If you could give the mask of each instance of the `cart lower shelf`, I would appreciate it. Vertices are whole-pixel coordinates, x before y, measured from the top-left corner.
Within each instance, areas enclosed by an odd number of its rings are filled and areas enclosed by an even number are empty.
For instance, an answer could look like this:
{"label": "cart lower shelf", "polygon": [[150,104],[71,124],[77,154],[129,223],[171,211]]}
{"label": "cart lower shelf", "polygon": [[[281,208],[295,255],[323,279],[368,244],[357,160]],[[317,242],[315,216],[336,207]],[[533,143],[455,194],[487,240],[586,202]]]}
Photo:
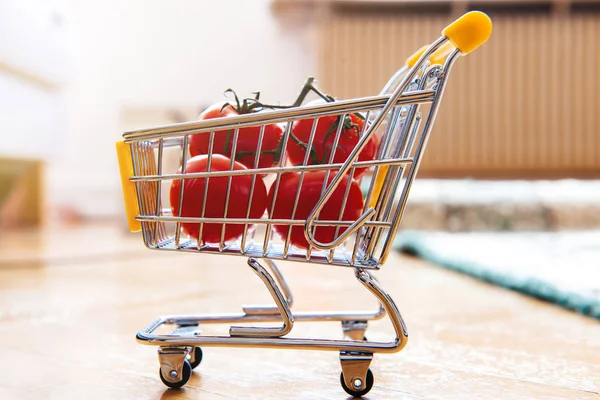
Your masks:
{"label": "cart lower shelf", "polygon": [[[140,344],[158,346],[158,355],[160,366],[159,375],[163,383],[170,388],[179,388],[185,385],[191,377],[192,370],[200,364],[203,356],[202,347],[219,346],[229,347],[278,348],[338,351],[342,370],[340,377],[341,386],[350,395],[359,397],[369,392],[373,385],[374,379],[370,366],[374,353],[394,353],[400,351],[406,344],[408,337],[406,327],[397,307],[391,298],[383,289],[377,280],[367,270],[355,269],[355,277],[379,300],[380,308],[373,312],[313,312],[291,313],[293,299],[288,286],[273,260],[265,260],[268,268],[260,264],[256,259],[250,258],[247,263],[266,285],[273,297],[276,306],[246,306],[240,314],[166,316],[155,319],[135,336]],[[296,321],[341,321],[344,340],[284,337],[291,332]],[[365,335],[369,320],[382,319],[387,314],[391,321],[397,337],[391,342],[380,342],[368,341]],[[202,335],[199,327],[203,324],[211,324],[244,323],[245,322],[268,322],[281,323],[281,326],[246,326],[232,325],[229,329],[229,336],[212,336]],[[159,334],[154,332],[166,325],[176,326],[169,334]]]}

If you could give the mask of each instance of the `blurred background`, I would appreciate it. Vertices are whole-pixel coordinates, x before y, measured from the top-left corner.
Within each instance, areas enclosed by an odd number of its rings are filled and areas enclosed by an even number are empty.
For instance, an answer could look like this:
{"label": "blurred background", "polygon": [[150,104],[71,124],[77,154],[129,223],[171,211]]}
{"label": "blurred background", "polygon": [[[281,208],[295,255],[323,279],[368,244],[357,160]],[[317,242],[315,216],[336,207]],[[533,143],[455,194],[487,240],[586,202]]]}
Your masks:
{"label": "blurred background", "polygon": [[438,37],[442,28],[466,11],[472,9],[488,12],[495,26],[490,41],[473,56],[466,56],[453,71],[407,214],[405,225],[411,228],[465,230],[587,228],[600,226],[598,178],[600,174],[599,105],[600,89],[597,66],[600,61],[600,1],[472,1],[244,0],[203,1],[117,0],[93,1],[57,0],[1,0],[0,5],[0,115],[3,139],[0,148],[0,213],[3,229],[89,221],[125,221],[114,144],[125,130],[195,119],[204,106],[223,99],[223,93],[228,87],[246,95],[259,90],[264,101],[292,103],[308,76],[315,76],[318,86],[339,99],[376,94],[412,52]]}
{"label": "blurred background", "polygon": [[[454,67],[388,263],[377,274],[404,314],[411,337],[407,353],[381,369],[375,380],[375,398],[441,398],[497,398],[498,387],[506,398],[595,398],[600,391],[600,133],[600,0],[0,0],[0,339],[5,345],[0,360],[11,367],[0,376],[0,398],[81,398],[97,392],[103,398],[170,398],[157,376],[156,354],[133,344],[135,332],[156,315],[239,312],[239,303],[271,301],[258,279],[252,278],[243,258],[220,259],[147,251],[139,234],[128,230],[115,145],[125,131],[195,120],[205,107],[223,99],[228,87],[247,98],[259,90],[264,103],[293,104],[308,77],[315,77],[317,87],[339,99],[376,95],[412,53],[440,37],[442,29],[469,10],[484,10],[494,22],[489,42],[459,60]],[[342,393],[336,385],[339,369],[326,370],[328,359],[269,353],[239,356],[238,349],[224,349],[219,357],[206,351],[209,374],[192,376],[190,387],[174,397],[222,396],[303,397],[338,398]],[[371,308],[369,293],[359,288],[348,269],[295,264],[287,270],[297,309]],[[302,334],[328,337],[340,329],[318,331],[316,322]],[[385,340],[375,320],[365,335],[371,340]],[[566,308],[589,318],[562,313]]]}

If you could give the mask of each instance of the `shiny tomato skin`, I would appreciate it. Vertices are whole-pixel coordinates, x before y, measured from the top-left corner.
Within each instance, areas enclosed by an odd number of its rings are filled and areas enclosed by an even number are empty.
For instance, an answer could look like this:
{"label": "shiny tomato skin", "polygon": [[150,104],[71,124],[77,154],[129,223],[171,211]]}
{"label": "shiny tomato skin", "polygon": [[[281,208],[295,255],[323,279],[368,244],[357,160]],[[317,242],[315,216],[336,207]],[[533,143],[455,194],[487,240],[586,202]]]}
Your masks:
{"label": "shiny tomato skin", "polygon": [[[252,181],[252,176],[248,175],[232,177],[231,182],[230,199],[227,209],[227,218],[246,218],[246,214]],[[206,182],[206,178],[185,178],[181,217],[201,217]],[[229,177],[209,177],[206,206],[204,217],[211,218],[225,218],[225,202]],[[267,190],[262,178],[257,175],[252,198],[251,210],[248,218],[261,218],[266,208]],[[219,243],[223,224],[219,223],[204,223],[201,240],[205,243]],[[199,155],[189,159],[186,164],[186,173],[207,172],[208,155]],[[179,205],[179,199],[181,180],[173,180],[170,189],[170,202],[173,215],[178,217]],[[225,171],[230,169],[230,159],[222,155],[213,154],[210,171]],[[243,234],[244,224],[226,224],[224,241],[230,241],[238,238]],[[182,231],[197,240],[199,235],[200,223],[181,223]],[[247,169],[242,164],[235,162],[233,170]]]}
{"label": "shiny tomato skin", "polygon": [[[260,136],[260,127],[248,127],[239,129],[235,155],[235,160],[248,168],[253,169],[255,164],[256,154],[258,148]],[[258,160],[257,168],[268,168],[276,165],[279,161],[276,153],[283,134],[283,128],[277,124],[267,124],[264,129],[264,133],[261,145],[261,153]],[[220,154],[228,157],[232,157],[233,142],[235,130],[226,130],[216,131],[214,135],[213,148],[213,154]],[[221,111],[226,102],[220,102],[212,105],[200,114],[199,120],[207,120],[209,119],[239,115],[237,111],[229,104]],[[190,135],[189,146],[190,154],[194,156],[208,153],[210,145],[210,132]]]}
{"label": "shiny tomato skin", "polygon": [[[337,131],[337,116],[325,116],[319,118],[315,131],[312,148],[308,158],[308,165],[321,164],[329,164],[332,149]],[[314,119],[303,119],[294,122],[291,133],[295,136],[290,138],[287,143],[286,149],[287,157],[292,165],[302,165],[307,151],[306,146],[309,142]],[[342,128],[336,150],[334,152],[333,163],[344,163],[348,158],[358,142],[364,126],[364,120],[354,114],[350,114],[346,121],[346,126]],[[379,145],[378,135],[373,134],[359,155],[357,161],[370,161],[375,159]],[[353,175],[353,179],[358,179],[366,172],[367,168],[356,168]],[[298,141],[304,143],[299,145]]]}
{"label": "shiny tomato skin", "polygon": [[[273,210],[273,219],[295,219],[306,220],[321,196],[321,192],[326,175],[326,171],[305,172],[300,192],[298,194],[299,173],[288,173],[282,174]],[[351,184],[341,220],[354,222],[362,215],[364,200],[358,183],[352,180],[346,175],[325,205],[316,219],[321,220],[339,220],[339,213],[344,201],[344,195],[348,184]],[[335,233],[336,227],[322,226],[317,226],[313,238],[322,243],[331,242],[348,228],[341,226],[336,237]],[[290,238],[292,244],[303,249],[308,248],[308,243],[304,235],[304,226],[297,225],[292,227]],[[289,226],[283,225],[273,225],[274,231],[280,235],[283,239],[287,238]],[[269,189],[268,200],[269,207],[274,195],[275,183]],[[295,197],[300,196],[295,213],[292,218],[292,213]],[[330,183],[335,174],[331,172],[327,182]]]}

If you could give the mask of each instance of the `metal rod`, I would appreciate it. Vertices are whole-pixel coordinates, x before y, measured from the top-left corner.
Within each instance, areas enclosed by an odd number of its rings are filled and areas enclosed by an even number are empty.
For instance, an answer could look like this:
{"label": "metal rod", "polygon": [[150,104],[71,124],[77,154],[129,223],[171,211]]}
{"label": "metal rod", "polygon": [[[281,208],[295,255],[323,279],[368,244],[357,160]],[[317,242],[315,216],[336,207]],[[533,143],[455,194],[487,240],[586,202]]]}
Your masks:
{"label": "metal rod", "polygon": [[[410,152],[414,138],[420,124],[420,118],[417,113],[419,108],[418,104],[409,106],[403,124],[392,119],[390,126],[392,130],[389,134],[390,138],[395,137],[394,133],[396,128],[396,124],[399,124],[399,134],[400,140],[394,144],[391,139],[387,141],[391,148],[385,149],[390,151],[392,157],[397,157],[401,154],[403,157],[411,159]],[[380,220],[387,220],[393,202],[393,196],[395,193],[399,182],[402,178],[404,174],[404,166],[397,167],[393,166],[387,171],[386,180],[382,186],[382,190],[377,201],[378,212],[374,218]],[[365,252],[369,257],[373,257],[374,252],[383,231],[382,229],[373,228],[367,232],[369,242]],[[429,68],[419,81],[414,85],[416,90],[421,90],[425,88],[429,74],[435,69],[440,68],[435,66]],[[397,118],[402,119],[401,114]]]}
{"label": "metal rod", "polygon": [[[318,117],[338,114],[342,112],[357,112],[380,108],[389,102],[390,95],[382,95],[357,99],[343,100],[315,105],[309,105],[288,109],[268,111],[218,118],[207,120],[173,124],[155,128],[128,131],[123,134],[123,138],[126,143],[143,140],[151,140],[161,138],[170,138],[187,134],[195,134],[213,131],[255,126],[260,124],[286,122],[309,117]],[[431,90],[427,91],[406,93],[396,99],[395,105],[407,104],[418,102],[427,103],[432,101],[435,91]]]}
{"label": "metal rod", "polygon": [[[321,243],[314,238],[312,232],[312,223],[333,193],[354,161],[357,159],[358,155],[366,145],[369,139],[379,126],[390,110],[401,96],[415,74],[417,70],[434,50],[447,40],[445,37],[441,37],[425,51],[413,68],[402,81],[386,103],[380,113],[371,124],[367,132],[359,141],[330,184],[328,188],[310,214],[307,219],[305,226],[305,236],[309,244],[319,249],[326,250],[330,249],[338,245],[346,239],[349,235],[343,234],[339,238],[327,243]],[[356,231],[366,220],[372,216],[375,210],[370,208],[356,221],[356,225],[352,226]]]}
{"label": "metal rod", "polygon": [[406,207],[407,197],[419,167],[423,154],[422,150],[426,147],[439,107],[446,85],[446,79],[452,67],[459,56],[461,54],[459,50],[454,50],[448,57],[441,76],[438,81],[438,88],[423,129],[423,133],[416,151],[416,155],[414,163],[412,164],[407,178],[407,182],[404,187],[398,211],[393,221],[390,229],[390,233],[387,238],[382,251],[381,263],[385,263],[394,240],[393,236],[395,235]]}
{"label": "metal rod", "polygon": [[[198,325],[201,324],[227,324],[249,322],[281,322],[281,317],[279,312],[273,313],[271,308],[265,307],[265,313],[254,312],[260,309],[257,307],[249,308],[250,313],[229,313],[206,315],[185,315],[167,316],[161,317],[162,324]],[[306,322],[322,321],[333,322],[362,320],[366,321],[377,320],[381,320],[386,314],[385,309],[381,304],[377,311],[362,311],[344,312],[340,311],[302,312],[293,312],[292,315],[295,322],[301,321]]]}
{"label": "metal rod", "polygon": [[[319,119],[314,118],[312,122],[311,130],[302,166],[307,166],[310,156]],[[306,170],[301,170],[298,183],[296,190],[296,194],[292,210],[291,219],[295,218],[295,215],[300,196],[302,186]],[[292,229],[290,228],[287,233],[284,245],[284,259],[287,255],[289,250]]]}
{"label": "metal rod", "polygon": [[[266,125],[261,125],[259,133],[258,146],[256,151],[254,163],[253,165],[254,169],[258,169],[259,161],[262,148],[262,144]],[[252,177],[249,196],[246,209],[246,218],[249,218],[250,214],[255,187],[257,175],[255,173]],[[244,228],[241,241],[240,249],[240,253],[243,254],[246,246],[246,241],[248,228],[248,224],[244,224]]]}
{"label": "metal rod", "polygon": [[280,270],[274,261],[269,259],[264,259],[265,263],[269,266],[273,275],[277,281],[285,297],[287,305],[291,308],[293,304],[293,298],[292,293],[288,284]]}
{"label": "metal rod", "polygon": [[[219,224],[227,223],[236,224],[263,224],[270,225],[274,224],[279,225],[304,225],[306,220],[299,220],[264,218],[225,218],[193,217],[157,216],[149,214],[137,216],[136,219],[143,222],[153,222],[157,221],[164,222],[197,223],[201,222]],[[356,223],[351,221],[325,220],[315,220],[314,226],[332,226],[349,227]],[[366,226],[385,227],[390,228],[391,222],[373,221],[369,221],[364,224]]]}
{"label": "metal rod", "polygon": [[[345,120],[347,114],[342,114],[337,117],[339,122],[338,122],[334,139],[327,164],[331,165],[333,163],[339,140]],[[328,181],[330,174],[331,170],[327,170],[323,181],[321,190],[320,197],[323,197],[328,185]],[[307,254],[309,257],[313,247],[310,241],[307,243],[309,244]],[[312,235],[314,235],[317,227],[313,227],[312,231]],[[330,260],[331,258],[334,256],[330,256]],[[322,144],[325,146],[325,143]]]}
{"label": "metal rod", "polygon": [[[283,172],[283,166],[285,158],[285,153],[287,146],[292,127],[292,123],[288,122],[286,126],[282,140],[282,151],[281,156],[279,162],[279,167],[275,169],[277,176],[275,182],[273,183],[274,187],[274,192],[272,200],[269,209],[268,213],[270,219],[272,217],[281,179],[281,176]],[[271,224],[267,224],[266,231],[264,236],[263,249],[263,255],[266,255],[268,250],[270,239],[272,232],[271,233],[272,228]],[[268,173],[264,171],[267,169],[263,169],[263,173]]]}
{"label": "metal rod", "polygon": [[[165,180],[184,179],[192,179],[210,177],[217,177],[240,176],[274,173],[280,173],[308,171],[316,171],[338,169],[344,164],[338,163],[334,164],[305,165],[275,167],[258,169],[251,169],[227,171],[212,171],[208,172],[171,174],[141,176],[137,174],[129,179],[133,182]],[[388,165],[408,164],[412,162],[412,159],[406,158],[392,158],[383,160],[358,161],[353,164],[357,168]]]}
{"label": "metal rod", "polygon": [[[211,132],[209,139],[209,146],[207,158],[207,173],[210,173],[211,170],[214,141],[215,132]],[[201,213],[201,217],[204,217],[206,209],[206,205],[208,197],[208,192],[209,182],[210,176],[207,176],[204,185],[204,191],[203,196]],[[200,223],[197,241],[197,247],[200,249],[203,235],[204,223]]]}
{"label": "metal rod", "polygon": [[255,259],[249,257],[248,264],[259,277],[267,287],[273,298],[279,311],[283,323],[282,327],[253,327],[231,326],[229,330],[230,336],[243,337],[256,336],[265,337],[280,337],[289,333],[292,329],[294,321],[293,316],[287,302],[275,281],[265,268]]}
{"label": "metal rod", "polygon": [[[188,147],[189,136],[185,134],[182,147],[182,158],[181,175],[185,175],[187,163]],[[180,185],[178,207],[178,217],[181,217],[183,203],[183,199],[185,182],[181,180]],[[175,242],[176,247],[179,247],[181,230],[181,223],[178,221],[176,221]]]}
{"label": "metal rod", "polygon": [[[185,321],[192,323],[207,322],[212,322],[204,317],[184,316],[161,317],[153,321],[135,336],[139,343],[147,345],[170,346],[216,346],[278,348],[290,348],[308,350],[350,351],[378,353],[394,353],[403,349],[407,342],[408,335],[405,324],[395,303],[374,278],[364,270],[355,269],[355,276],[380,302],[382,308],[389,316],[396,334],[395,339],[389,342],[362,341],[269,337],[200,336],[202,335],[186,336],[160,335],[152,333],[160,326],[167,323],[181,323]],[[319,316],[318,320],[347,320],[338,318],[340,314],[329,314],[332,319],[327,319],[328,313],[313,314]],[[366,314],[358,313],[348,320],[365,320]],[[247,317],[259,320],[263,318],[273,318],[269,315],[251,315]],[[220,315],[214,322],[225,322]],[[290,314],[291,319],[298,318]],[[348,317],[348,313],[343,316]]]}
{"label": "metal rod", "polygon": [[[231,153],[229,170],[234,171],[236,149],[239,133],[239,129],[235,129],[234,134],[232,145]],[[227,219],[227,216],[230,199],[231,187],[233,177],[229,175],[227,186],[225,200],[224,209],[224,213],[223,218]],[[227,224],[223,222],[221,229],[220,239],[219,244],[219,248],[222,249],[224,245],[225,232]]]}
{"label": "metal rod", "polygon": [[[163,144],[164,140],[160,138],[158,146],[157,167],[157,174],[162,175]],[[161,198],[161,181],[157,181],[157,189],[155,207],[155,215],[158,216],[160,215],[161,206],[160,202]],[[154,245],[157,246],[158,244],[158,228],[159,222],[157,222],[153,225]]]}

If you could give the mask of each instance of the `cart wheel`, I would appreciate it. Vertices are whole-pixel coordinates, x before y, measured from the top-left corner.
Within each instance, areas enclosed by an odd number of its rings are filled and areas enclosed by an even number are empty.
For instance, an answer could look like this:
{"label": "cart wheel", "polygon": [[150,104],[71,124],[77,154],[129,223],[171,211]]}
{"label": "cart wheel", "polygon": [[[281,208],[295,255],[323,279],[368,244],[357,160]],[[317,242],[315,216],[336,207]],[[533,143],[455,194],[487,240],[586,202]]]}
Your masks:
{"label": "cart wheel", "polygon": [[203,352],[201,348],[199,347],[195,347],[193,348],[194,356],[190,358],[189,362],[192,369],[192,370],[199,366],[202,360],[203,356]]}
{"label": "cart wheel", "polygon": [[163,383],[170,388],[175,389],[181,388],[183,386],[189,381],[192,372],[192,368],[189,362],[186,359],[183,364],[182,373],[182,379],[176,382],[171,382],[165,379],[160,368],[159,371],[160,378]]}
{"label": "cart wheel", "polygon": [[366,376],[366,380],[364,389],[360,390],[356,390],[346,387],[343,371],[340,375],[340,382],[343,388],[346,392],[352,396],[357,397],[361,397],[368,393],[371,389],[374,383],[374,379],[372,371],[368,368]]}

